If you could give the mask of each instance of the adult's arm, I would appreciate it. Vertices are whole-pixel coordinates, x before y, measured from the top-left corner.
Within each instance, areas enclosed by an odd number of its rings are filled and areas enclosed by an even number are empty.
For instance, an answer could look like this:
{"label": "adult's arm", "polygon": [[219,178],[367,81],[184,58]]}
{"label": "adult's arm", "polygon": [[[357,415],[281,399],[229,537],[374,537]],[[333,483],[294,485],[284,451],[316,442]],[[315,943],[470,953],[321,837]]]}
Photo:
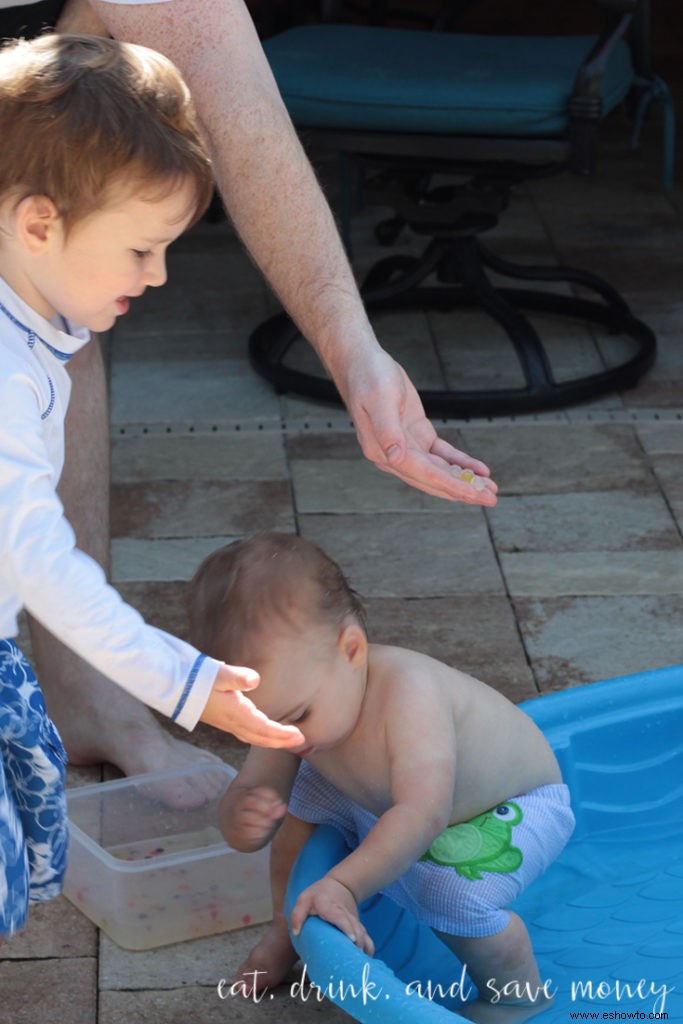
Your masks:
{"label": "adult's arm", "polygon": [[66,0],[55,27],[58,32],[109,36],[109,30],[88,0]]}
{"label": "adult's arm", "polygon": [[241,0],[171,0],[154,3],[125,3],[91,0],[92,8],[116,38],[150,46],[165,54],[179,67],[189,86],[212,153],[218,187],[233,221],[251,255],[333,377],[354,422],[363,454],[381,469],[395,474],[408,483],[436,496],[478,504],[495,505],[495,484],[479,490],[459,479],[449,465],[463,466],[488,479],[488,468],[438,438],[414,388],[401,367],[381,348],[369,323],[331,213],[283,104],[248,10]]}

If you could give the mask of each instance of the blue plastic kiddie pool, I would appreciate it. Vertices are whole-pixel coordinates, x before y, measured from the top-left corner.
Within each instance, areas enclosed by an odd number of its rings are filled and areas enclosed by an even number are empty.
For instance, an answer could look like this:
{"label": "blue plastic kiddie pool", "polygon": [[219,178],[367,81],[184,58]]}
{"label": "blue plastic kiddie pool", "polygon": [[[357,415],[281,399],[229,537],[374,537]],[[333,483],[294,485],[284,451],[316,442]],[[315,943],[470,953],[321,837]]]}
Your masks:
{"label": "blue plastic kiddie pool", "polygon": [[[538,724],[554,748],[570,791],[578,826],[559,860],[513,905],[528,926],[543,978],[555,994],[553,1007],[533,1019],[546,1024],[571,1024],[571,1020],[683,1020],[683,665],[618,678],[544,696],[521,705]],[[302,977],[359,1022],[454,1024],[469,984],[457,959],[428,929],[386,897],[379,894],[361,906],[362,919],[377,946],[374,959],[364,955],[336,929],[317,918],[308,918],[294,944],[305,968]],[[346,843],[337,829],[320,825],[303,850],[292,873],[286,900],[289,914],[299,893],[347,854]]]}

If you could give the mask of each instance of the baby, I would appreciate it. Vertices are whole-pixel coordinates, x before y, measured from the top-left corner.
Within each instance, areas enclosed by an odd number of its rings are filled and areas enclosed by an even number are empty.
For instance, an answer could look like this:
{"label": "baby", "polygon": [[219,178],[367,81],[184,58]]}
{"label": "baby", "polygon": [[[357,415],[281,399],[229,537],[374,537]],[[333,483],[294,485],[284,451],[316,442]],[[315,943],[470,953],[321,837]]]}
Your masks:
{"label": "baby", "polygon": [[[371,956],[375,950],[356,908],[380,890],[428,924],[465,966],[478,991],[478,999],[463,1006],[462,1015],[477,1021],[521,1021],[550,1005],[524,923],[506,908],[560,854],[575,826],[568,793],[552,750],[531,718],[491,687],[422,653],[367,642],[362,606],[337,565],[316,546],[294,535],[264,534],[221,548],[201,564],[190,590],[193,642],[221,659],[255,668],[262,678],[253,700],[272,720],[299,726],[306,742],[291,751],[251,747],[244,764],[222,801],[219,821],[227,842],[238,851],[255,851],[272,840],[271,874],[274,918],[269,932],[239,968],[246,985],[257,988],[280,983],[296,961],[282,905],[292,863],[317,822],[333,824],[344,833],[353,852],[299,896],[290,919],[295,936],[309,915],[316,915],[336,926]],[[505,824],[509,840],[491,856],[486,834],[494,821]]]}

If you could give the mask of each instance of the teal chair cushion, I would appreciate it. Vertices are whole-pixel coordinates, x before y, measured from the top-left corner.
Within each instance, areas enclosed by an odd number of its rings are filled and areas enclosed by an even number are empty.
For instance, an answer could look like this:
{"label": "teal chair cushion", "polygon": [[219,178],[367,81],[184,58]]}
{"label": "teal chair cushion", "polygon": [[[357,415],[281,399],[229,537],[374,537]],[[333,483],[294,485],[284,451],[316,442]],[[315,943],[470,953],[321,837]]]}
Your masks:
{"label": "teal chair cushion", "polygon": [[[578,68],[594,42],[593,37],[510,37],[465,35],[337,24],[299,26],[266,40],[264,47],[292,119],[299,126],[362,130],[515,137],[559,137],[568,130],[567,104]],[[604,114],[614,108],[626,95],[635,79],[628,47],[622,43],[615,48],[604,75],[601,90]]]}

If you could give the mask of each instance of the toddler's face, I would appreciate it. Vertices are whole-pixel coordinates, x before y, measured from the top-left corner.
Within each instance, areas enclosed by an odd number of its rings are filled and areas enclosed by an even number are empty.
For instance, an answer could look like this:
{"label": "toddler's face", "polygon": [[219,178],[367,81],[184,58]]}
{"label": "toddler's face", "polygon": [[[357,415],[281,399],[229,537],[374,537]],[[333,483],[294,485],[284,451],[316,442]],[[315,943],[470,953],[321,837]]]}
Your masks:
{"label": "toddler's face", "polygon": [[187,227],[194,211],[192,186],[185,182],[166,197],[152,201],[119,189],[107,206],[76,223],[67,236],[60,221],[51,246],[45,253],[35,282],[45,308],[37,310],[50,320],[57,312],[73,323],[86,326],[94,331],[104,331],[112,327],[117,317],[128,312],[131,299],[142,295],[148,286],[159,286],[166,281],[165,253],[167,248]]}

